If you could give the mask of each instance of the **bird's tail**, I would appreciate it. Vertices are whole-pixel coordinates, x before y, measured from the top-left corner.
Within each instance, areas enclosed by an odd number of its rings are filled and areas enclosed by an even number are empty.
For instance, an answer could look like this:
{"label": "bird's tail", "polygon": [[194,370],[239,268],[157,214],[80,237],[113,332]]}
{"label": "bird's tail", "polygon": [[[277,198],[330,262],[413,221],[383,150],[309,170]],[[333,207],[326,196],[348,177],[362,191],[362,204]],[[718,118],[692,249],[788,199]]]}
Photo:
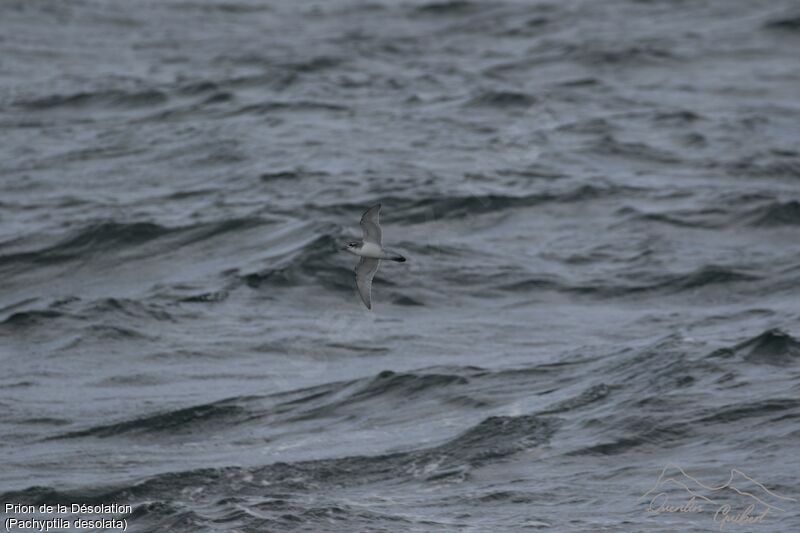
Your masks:
{"label": "bird's tail", "polygon": [[386,251],[384,255],[383,259],[391,260],[397,262],[405,262],[406,258],[400,254],[390,251]]}

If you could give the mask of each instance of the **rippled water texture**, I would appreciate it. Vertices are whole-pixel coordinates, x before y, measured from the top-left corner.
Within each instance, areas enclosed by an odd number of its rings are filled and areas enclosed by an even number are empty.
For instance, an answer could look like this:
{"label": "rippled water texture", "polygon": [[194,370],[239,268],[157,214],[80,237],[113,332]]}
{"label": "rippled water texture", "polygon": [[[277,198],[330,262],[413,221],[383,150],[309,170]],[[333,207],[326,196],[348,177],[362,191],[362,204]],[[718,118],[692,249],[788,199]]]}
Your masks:
{"label": "rippled water texture", "polygon": [[[0,502],[131,505],[129,531],[224,532],[303,531],[718,531],[715,510],[730,504],[729,518],[753,502],[762,522],[725,525],[724,531],[800,531],[800,51],[800,8],[791,0],[360,1],[146,0],[136,2],[7,0],[0,3]],[[381,202],[385,243],[410,259],[381,266],[372,289],[373,312],[365,310],[354,289],[354,258],[338,248],[360,233],[357,220],[368,206]],[[663,492],[678,506],[690,496],[671,478],[692,490],[703,511],[648,513],[654,495]]]}

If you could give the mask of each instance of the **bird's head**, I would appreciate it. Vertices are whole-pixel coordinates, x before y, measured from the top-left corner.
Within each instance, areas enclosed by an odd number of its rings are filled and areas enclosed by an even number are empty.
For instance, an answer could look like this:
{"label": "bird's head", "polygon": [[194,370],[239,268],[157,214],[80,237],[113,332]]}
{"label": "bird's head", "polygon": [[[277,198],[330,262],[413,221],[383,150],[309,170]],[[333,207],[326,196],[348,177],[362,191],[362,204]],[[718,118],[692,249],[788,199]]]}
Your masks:
{"label": "bird's head", "polygon": [[361,247],[361,243],[357,241],[349,241],[351,242],[347,242],[343,248],[343,250],[351,251],[355,251],[359,249]]}

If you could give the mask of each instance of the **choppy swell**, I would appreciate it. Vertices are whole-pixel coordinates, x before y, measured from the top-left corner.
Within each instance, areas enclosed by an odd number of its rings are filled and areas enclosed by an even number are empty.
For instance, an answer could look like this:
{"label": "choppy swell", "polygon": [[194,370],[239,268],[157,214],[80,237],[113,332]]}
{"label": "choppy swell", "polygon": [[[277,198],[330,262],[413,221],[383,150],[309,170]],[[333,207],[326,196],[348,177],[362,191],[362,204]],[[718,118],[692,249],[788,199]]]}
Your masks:
{"label": "choppy swell", "polygon": [[[197,258],[193,267],[199,282],[175,283],[154,290],[156,299],[166,296],[175,303],[219,303],[239,288],[294,287],[316,285],[325,290],[343,293],[352,291],[352,261],[339,250],[345,237],[342,227],[296,224],[277,224],[253,217],[179,227],[167,227],[151,223],[103,222],[89,225],[62,238],[40,238],[44,245],[37,249],[21,249],[17,241],[0,246],[0,270],[8,276],[20,274],[30,275],[37,269],[59,268],[63,275],[71,275],[75,268],[103,271],[113,264],[145,264],[161,256],[167,264],[177,250]],[[574,271],[570,275],[531,273],[527,268],[485,267],[478,277],[472,269],[456,263],[436,281],[449,284],[453,293],[461,292],[465,283],[492,291],[515,293],[556,292],[593,298],[642,297],[677,294],[732,286],[749,292],[780,293],[798,278],[795,269],[777,270],[770,265],[707,264],[681,272],[653,272],[648,249],[627,260],[627,268],[598,277],[588,269],[585,274],[575,265],[591,264],[592,253],[583,258],[564,256],[558,259]],[[31,298],[29,294],[0,309],[0,326],[5,328],[37,326],[62,316],[87,320],[118,312],[144,320],[170,319],[170,312],[161,301],[112,298],[89,299],[72,297],[67,299]],[[563,195],[538,195],[522,197],[489,196],[417,201],[395,199],[400,213],[387,217],[402,225],[435,220],[440,212],[448,219],[553,201],[566,202],[602,194],[595,187],[585,187]],[[413,263],[431,253],[440,258],[475,258],[483,254],[479,248],[465,247],[454,248],[435,240],[427,244],[399,241],[399,247],[408,249]],[[744,218],[757,227],[796,224],[794,202],[757,208]],[[260,260],[242,263],[226,245],[231,242],[263,247]],[[324,208],[332,213],[355,210],[350,204]],[[417,301],[413,296],[398,294],[395,301]],[[43,270],[47,280],[55,275],[52,270]],[[597,260],[602,261],[605,253],[597,253]],[[151,281],[142,290],[154,285]]]}
{"label": "choppy swell", "polygon": [[[634,388],[643,394],[638,401],[644,404],[657,397],[657,393],[675,386],[691,387],[702,381],[714,380],[727,371],[723,360],[734,358],[748,364],[789,366],[800,364],[800,341],[782,330],[771,329],[734,345],[694,356],[685,353],[680,336],[670,336],[638,352],[607,360],[579,360],[572,364],[542,365],[498,371],[491,371],[477,367],[445,367],[405,373],[385,371],[374,376],[355,380],[328,383],[308,388],[265,395],[236,397],[102,426],[91,427],[53,436],[59,439],[94,437],[102,438],[163,433],[192,434],[219,431],[221,427],[254,424],[259,425],[297,423],[309,420],[334,419],[344,414],[365,413],[371,410],[404,404],[406,409],[414,409],[415,405],[433,400],[449,401],[457,397],[456,403],[470,397],[476,401],[462,403],[475,408],[498,407],[503,401],[480,400],[483,392],[500,382],[506,383],[509,388],[540,387],[542,374],[554,382],[571,375],[574,365],[601,364],[604,372],[598,374],[614,379],[592,385],[554,403],[546,402],[535,415],[570,412],[613,397],[621,397],[619,391]],[[645,384],[639,378],[642,372],[651,372],[651,379]]]}
{"label": "choppy swell", "polygon": [[[581,184],[530,194],[513,195],[507,194],[490,194],[478,193],[467,195],[441,195],[425,197],[408,197],[386,196],[381,200],[392,208],[385,214],[384,219],[390,222],[411,224],[441,220],[459,219],[509,209],[531,207],[552,203],[568,203],[585,201],[607,197],[622,197],[636,191],[635,187],[622,186],[602,182],[595,184]],[[326,211],[337,214],[357,211],[363,208],[363,204],[354,204],[344,203],[323,207]]]}
{"label": "choppy swell", "polygon": [[[729,463],[790,490],[798,437],[800,227],[797,79],[798,11],[790,0],[708,2],[611,0],[575,2],[330,0],[324,3],[199,0],[126,3],[7,0],[0,9],[0,356],[0,445],[5,455],[1,500],[23,503],[131,503],[131,525],[143,531],[512,531],[528,527],[595,532],[623,519],[628,530],[695,527],[631,512],[631,495],[646,484],[655,461],[674,456],[708,469]],[[359,236],[361,212],[381,202],[385,244],[408,257],[407,263],[381,265],[373,289],[374,310],[365,310],[354,291],[354,259],[340,245]],[[795,507],[769,527],[800,531]]]}
{"label": "choppy swell", "polygon": [[[456,374],[416,373],[399,374],[391,371],[385,371],[372,378],[325,384],[308,389],[289,391],[266,396],[235,397],[208,404],[199,405],[112,424],[78,430],[53,437],[57,439],[91,437],[105,438],[122,436],[131,437],[139,435],[145,438],[152,434],[162,433],[166,435],[209,433],[220,431],[222,427],[230,427],[243,424],[264,424],[289,423],[337,416],[355,410],[365,412],[379,404],[396,403],[443,397],[450,389],[465,385],[469,382],[466,376]],[[467,375],[481,373],[479,369],[465,369]]]}
{"label": "choppy swell", "polygon": [[[502,395],[490,401],[484,394],[497,383],[506,383],[509,396],[513,396],[513,389],[531,387],[536,391],[551,383],[560,383],[570,389],[581,382],[572,376],[574,365],[600,365],[602,372],[595,373],[610,379],[574,391],[572,396],[553,401],[550,396],[558,397],[557,389],[548,389],[540,406],[532,415],[565,414],[615,399],[645,405],[659,397],[660,392],[676,386],[690,390],[707,382],[724,383],[716,379],[729,374],[729,366],[724,361],[733,358],[750,365],[797,366],[800,362],[800,341],[784,331],[771,329],[729,347],[720,348],[709,353],[687,354],[681,336],[669,336],[640,351],[612,359],[576,360],[573,364],[541,365],[497,371],[474,367],[442,367],[406,373],[384,371],[372,377],[323,384],[312,387],[260,396],[241,396],[122,421],[112,424],[85,428],[53,436],[57,439],[136,437],[148,438],[157,434],[198,434],[228,431],[238,425],[284,425],[324,419],[335,420],[343,416],[365,415],[372,410],[423,407],[429,401],[450,402],[476,409],[497,408],[503,404]],[[502,429],[485,421],[460,437],[462,443],[486,430],[486,438]],[[541,383],[542,375],[548,375],[548,384]],[[647,380],[639,379],[646,373],[651,374]]]}
{"label": "choppy swell", "polygon": [[16,106],[28,111],[49,111],[60,108],[65,109],[78,109],[88,107],[106,107],[129,108],[146,107],[166,103],[167,97],[164,93],[154,90],[146,90],[134,92],[115,91],[110,91],[49,96],[44,98],[16,102]]}
{"label": "choppy swell", "polygon": [[[148,501],[137,505],[128,519],[135,519],[138,524],[154,522],[162,525],[190,520],[197,525],[205,525],[210,520],[232,527],[241,522],[252,525],[252,515],[246,509],[258,510],[262,517],[261,524],[275,526],[293,522],[309,527],[321,520],[328,523],[328,512],[316,517],[314,510],[302,509],[294,499],[298,491],[306,491],[311,487],[323,491],[367,484],[405,480],[420,483],[463,481],[471,470],[489,462],[502,460],[515,454],[546,445],[558,426],[556,419],[532,416],[493,416],[438,446],[409,452],[365,457],[357,456],[334,459],[275,464],[250,468],[233,467],[211,468],[159,475],[129,486],[99,488],[91,493],[67,492],[44,487],[35,487],[22,491],[2,494],[8,501],[62,503],[77,501],[90,503]],[[189,491],[194,492],[200,487],[207,487],[195,494],[220,514],[215,518],[188,510],[184,503],[176,502],[174,494]],[[336,504],[334,508],[339,520],[352,519],[363,513],[344,504]],[[245,509],[242,516],[237,516],[236,509]]]}
{"label": "choppy swell", "polygon": [[729,348],[722,348],[712,353],[710,357],[735,358],[752,363],[760,364],[783,365],[796,364],[800,359],[800,342],[789,334],[778,329],[771,329],[754,338],[749,339]]}
{"label": "choppy swell", "polygon": [[182,246],[214,237],[223,233],[239,231],[261,225],[263,221],[253,218],[235,219],[175,228],[169,228],[154,223],[144,222],[124,223],[112,221],[103,221],[91,224],[77,230],[53,243],[34,250],[19,251],[0,255],[0,267],[7,267],[22,264],[48,264],[74,260],[90,259],[95,255],[109,252],[120,253],[127,249],[136,248],[155,240],[170,237],[162,241],[164,250]]}
{"label": "choppy swell", "polygon": [[[352,417],[361,418],[372,412],[397,413],[405,417],[428,412],[430,401],[483,414],[479,422],[431,446],[366,456],[358,455],[244,467],[214,467],[156,475],[130,484],[108,485],[78,492],[38,486],[1,495],[4,500],[34,504],[64,502],[130,502],[135,506],[131,517],[139,524],[191,524],[225,523],[230,527],[251,522],[256,508],[264,525],[279,526],[295,520],[310,528],[329,513],[316,514],[301,502],[307,494],[374,485],[463,483],[485,466],[511,460],[520,453],[562,454],[566,456],[611,456],[636,450],[667,450],[681,442],[690,442],[718,432],[718,426],[754,427],[774,419],[800,417],[800,401],[778,393],[749,400],[742,391],[757,385],[755,368],[763,364],[796,368],[800,361],[800,341],[783,331],[769,330],[734,345],[708,353],[691,353],[681,336],[668,336],[642,349],[607,357],[577,359],[569,364],[541,365],[497,371],[473,367],[440,367],[409,373],[383,372],[372,377],[259,396],[243,396],[54,435],[54,440],[118,439],[163,442],[189,435],[195,438],[240,434],[243,428],[275,428],[278,433],[309,421],[335,426]],[[526,389],[536,392],[536,406],[527,414],[496,414],[517,400],[516,391]],[[339,520],[354,521],[360,512],[343,502],[331,503]],[[672,421],[658,416],[664,409],[681,409],[681,421]],[[699,402],[711,389],[716,392],[717,409]],[[586,375],[598,376],[593,385],[574,376],[576,365]],[[722,363],[733,358],[748,366],[732,367]],[[496,386],[502,382],[507,394],[498,396]],[[191,503],[176,495],[191,494]]]}

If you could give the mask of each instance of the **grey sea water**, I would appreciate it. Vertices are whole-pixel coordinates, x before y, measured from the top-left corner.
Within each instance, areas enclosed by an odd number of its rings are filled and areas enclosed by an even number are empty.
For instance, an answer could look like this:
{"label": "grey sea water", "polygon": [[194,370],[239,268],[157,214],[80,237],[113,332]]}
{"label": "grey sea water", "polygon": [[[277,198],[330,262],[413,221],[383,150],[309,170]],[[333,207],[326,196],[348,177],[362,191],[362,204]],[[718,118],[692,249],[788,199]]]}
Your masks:
{"label": "grey sea water", "polygon": [[[135,2],[4,0],[0,6],[0,496],[4,518],[119,517],[136,532],[395,531],[800,531],[800,6],[792,0],[361,1],[145,0]],[[409,258],[406,264],[382,264],[373,287],[373,311],[365,310],[355,291],[354,258],[337,248],[360,233],[357,220],[368,206],[381,202],[385,242]],[[4,505],[67,505],[130,505],[130,512],[27,513]]]}

